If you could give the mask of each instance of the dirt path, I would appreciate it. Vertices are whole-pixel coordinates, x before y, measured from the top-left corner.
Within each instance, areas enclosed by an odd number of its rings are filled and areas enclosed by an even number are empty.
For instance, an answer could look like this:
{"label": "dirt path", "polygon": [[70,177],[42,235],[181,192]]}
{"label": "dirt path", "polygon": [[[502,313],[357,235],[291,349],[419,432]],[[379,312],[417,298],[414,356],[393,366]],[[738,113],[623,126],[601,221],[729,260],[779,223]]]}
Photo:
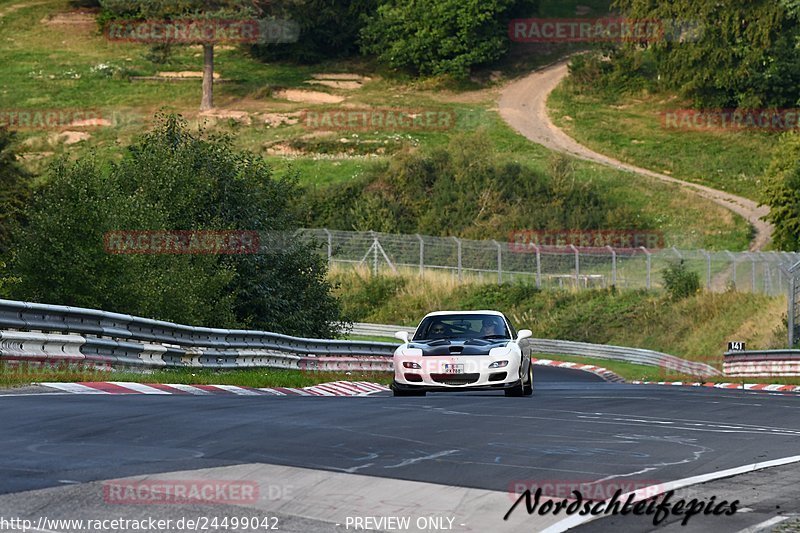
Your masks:
{"label": "dirt path", "polygon": [[10,14],[20,9],[46,4],[51,2],[45,0],[43,1],[30,1],[17,3],[8,5],[5,9],[0,9],[0,18]]}
{"label": "dirt path", "polygon": [[567,62],[565,61],[535,72],[526,77],[511,83],[502,92],[499,103],[499,110],[502,117],[507,123],[527,138],[552,150],[568,154],[578,158],[602,164],[613,168],[646,176],[670,183],[677,184],[700,196],[726,208],[743,217],[755,227],[756,234],[750,245],[750,251],[760,251],[770,242],[773,226],[760,218],[769,212],[767,206],[759,206],[755,201],[701,185],[695,184],[628,164],[596,152],[578,143],[553,124],[547,113],[546,103],[549,95],[568,74]]}

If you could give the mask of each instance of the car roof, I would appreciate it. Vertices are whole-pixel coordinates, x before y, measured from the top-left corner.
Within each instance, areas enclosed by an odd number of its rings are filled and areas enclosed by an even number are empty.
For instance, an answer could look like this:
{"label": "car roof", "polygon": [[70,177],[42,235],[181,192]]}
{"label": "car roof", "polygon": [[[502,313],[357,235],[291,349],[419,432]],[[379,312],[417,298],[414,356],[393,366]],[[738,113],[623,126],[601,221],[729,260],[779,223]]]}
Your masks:
{"label": "car roof", "polygon": [[492,310],[476,310],[474,311],[440,311],[432,312],[426,315],[425,318],[432,316],[460,315],[492,315],[501,317],[505,316],[500,312]]}

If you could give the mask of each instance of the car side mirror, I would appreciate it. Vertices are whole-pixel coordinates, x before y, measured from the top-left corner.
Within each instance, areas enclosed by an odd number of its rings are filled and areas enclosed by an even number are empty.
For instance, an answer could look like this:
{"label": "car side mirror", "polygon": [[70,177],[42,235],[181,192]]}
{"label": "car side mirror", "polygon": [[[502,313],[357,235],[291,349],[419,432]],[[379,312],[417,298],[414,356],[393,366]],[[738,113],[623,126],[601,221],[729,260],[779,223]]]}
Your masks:
{"label": "car side mirror", "polygon": [[518,342],[522,340],[527,338],[532,337],[532,331],[528,329],[523,329],[518,332],[517,341]]}
{"label": "car side mirror", "polygon": [[408,343],[409,341],[408,336],[408,332],[404,331],[399,331],[394,334],[395,335],[393,336],[404,343]]}

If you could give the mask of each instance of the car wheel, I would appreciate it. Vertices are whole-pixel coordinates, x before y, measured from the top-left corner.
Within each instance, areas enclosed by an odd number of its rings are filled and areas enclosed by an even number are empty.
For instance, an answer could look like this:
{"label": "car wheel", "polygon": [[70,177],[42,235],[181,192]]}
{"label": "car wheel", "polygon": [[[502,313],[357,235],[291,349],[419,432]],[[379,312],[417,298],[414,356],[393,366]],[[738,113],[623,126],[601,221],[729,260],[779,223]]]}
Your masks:
{"label": "car wheel", "polygon": [[533,391],[533,382],[534,376],[533,369],[533,365],[531,362],[527,373],[528,377],[527,383],[523,386],[523,393],[526,397],[532,395]]}
{"label": "car wheel", "polygon": [[524,395],[524,381],[521,375],[520,379],[518,384],[511,388],[505,389],[505,396],[510,397],[519,397]]}

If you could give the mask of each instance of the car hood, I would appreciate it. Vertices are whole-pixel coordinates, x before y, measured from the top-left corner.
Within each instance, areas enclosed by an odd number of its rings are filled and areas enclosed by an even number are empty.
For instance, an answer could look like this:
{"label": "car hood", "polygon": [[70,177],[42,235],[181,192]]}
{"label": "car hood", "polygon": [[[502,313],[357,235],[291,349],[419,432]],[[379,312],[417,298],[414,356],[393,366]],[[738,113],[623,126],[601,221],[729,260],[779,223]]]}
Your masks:
{"label": "car hood", "polygon": [[511,341],[507,339],[486,340],[482,339],[458,340],[442,340],[422,341],[414,341],[408,344],[409,348],[422,350],[423,356],[475,355],[488,355],[492,349],[504,347],[508,345]]}

